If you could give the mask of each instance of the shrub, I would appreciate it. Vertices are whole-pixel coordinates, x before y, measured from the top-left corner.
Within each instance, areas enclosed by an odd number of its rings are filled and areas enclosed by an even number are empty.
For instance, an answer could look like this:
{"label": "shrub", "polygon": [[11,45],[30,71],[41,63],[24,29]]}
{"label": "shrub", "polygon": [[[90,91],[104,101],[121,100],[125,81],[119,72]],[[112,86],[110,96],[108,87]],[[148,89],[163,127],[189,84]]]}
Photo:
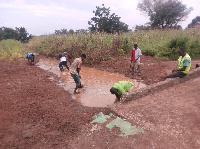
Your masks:
{"label": "shrub", "polygon": [[0,41],[0,58],[3,59],[7,58],[10,59],[15,59],[21,57],[23,57],[23,53],[22,48],[20,41],[15,40],[11,39],[7,39],[9,40],[4,40]]}

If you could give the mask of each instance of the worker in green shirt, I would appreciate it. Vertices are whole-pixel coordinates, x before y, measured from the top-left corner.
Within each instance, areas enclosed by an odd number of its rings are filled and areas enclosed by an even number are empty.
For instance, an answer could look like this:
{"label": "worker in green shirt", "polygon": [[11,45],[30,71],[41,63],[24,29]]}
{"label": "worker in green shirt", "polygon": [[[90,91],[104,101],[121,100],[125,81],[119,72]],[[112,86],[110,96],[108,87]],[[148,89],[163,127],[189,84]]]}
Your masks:
{"label": "worker in green shirt", "polygon": [[116,83],[115,83],[110,90],[111,94],[115,94],[116,96],[116,101],[114,102],[120,101],[121,96],[125,93],[128,92],[133,85],[133,83],[128,81],[120,81]]}
{"label": "worker in green shirt", "polygon": [[177,68],[173,70],[172,69],[172,74],[167,75],[165,78],[165,79],[169,78],[173,78],[177,77],[181,78],[185,77],[188,73],[190,69],[191,65],[191,59],[190,57],[186,52],[184,48],[179,48],[178,51],[179,56]]}

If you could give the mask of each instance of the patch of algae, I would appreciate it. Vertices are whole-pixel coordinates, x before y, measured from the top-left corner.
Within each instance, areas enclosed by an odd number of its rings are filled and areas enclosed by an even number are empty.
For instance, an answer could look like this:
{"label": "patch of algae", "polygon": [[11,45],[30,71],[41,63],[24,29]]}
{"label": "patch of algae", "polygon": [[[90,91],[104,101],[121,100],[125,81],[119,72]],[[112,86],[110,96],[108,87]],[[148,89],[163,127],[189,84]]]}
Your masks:
{"label": "patch of algae", "polygon": [[107,119],[111,118],[112,116],[115,117],[117,117],[108,124],[105,126],[109,129],[112,130],[113,127],[119,127],[121,131],[119,135],[119,136],[123,136],[134,135],[140,133],[144,133],[144,130],[140,127],[138,125],[138,127],[134,125],[135,126],[130,126],[132,125],[128,122],[120,118],[115,116],[111,113],[109,115],[105,115],[101,112],[97,115],[93,116],[94,120],[90,123],[103,123],[107,121]]}

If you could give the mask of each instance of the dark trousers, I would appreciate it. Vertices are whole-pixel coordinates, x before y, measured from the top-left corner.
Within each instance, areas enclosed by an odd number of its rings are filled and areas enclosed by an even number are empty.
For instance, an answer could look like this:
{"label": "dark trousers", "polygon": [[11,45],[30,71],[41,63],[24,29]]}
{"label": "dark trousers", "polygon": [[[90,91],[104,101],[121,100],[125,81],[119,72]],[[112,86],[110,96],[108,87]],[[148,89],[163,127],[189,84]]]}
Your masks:
{"label": "dark trousers", "polygon": [[28,59],[28,61],[30,65],[34,65],[34,63],[35,55],[32,54]]}
{"label": "dark trousers", "polygon": [[186,76],[188,74],[186,74],[182,72],[175,72],[165,77],[165,79],[169,78],[173,78],[177,77],[182,78]]}
{"label": "dark trousers", "polygon": [[76,87],[79,87],[81,85],[80,76],[75,74],[70,73],[72,74],[71,75],[73,78],[76,84]]}
{"label": "dark trousers", "polygon": [[65,66],[69,71],[69,68],[67,64],[67,61],[63,61],[59,63],[59,66],[60,70],[63,70],[63,66]]}

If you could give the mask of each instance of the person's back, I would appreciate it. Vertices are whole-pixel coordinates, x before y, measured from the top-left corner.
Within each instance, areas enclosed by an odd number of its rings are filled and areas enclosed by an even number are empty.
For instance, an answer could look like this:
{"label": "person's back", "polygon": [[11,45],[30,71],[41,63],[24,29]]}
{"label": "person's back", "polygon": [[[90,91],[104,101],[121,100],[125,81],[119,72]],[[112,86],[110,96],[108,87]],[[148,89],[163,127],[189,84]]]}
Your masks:
{"label": "person's back", "polygon": [[75,74],[77,75],[78,73],[77,72],[77,68],[80,68],[82,63],[82,62],[81,58],[77,58],[72,62],[71,66],[70,73]]}
{"label": "person's back", "polygon": [[121,95],[128,91],[129,90],[132,85],[133,87],[133,83],[128,81],[120,81],[116,83],[111,87],[117,88],[116,89],[119,91],[117,92],[121,94]]}
{"label": "person's back", "polygon": [[63,68],[63,64],[69,71],[69,66],[67,64],[67,55],[69,58],[69,54],[66,52],[63,53],[59,55],[60,59],[60,61],[59,65],[60,71],[61,71],[65,70]]}
{"label": "person's back", "polygon": [[27,53],[25,57],[27,58],[30,65],[34,65],[35,54],[33,53]]}
{"label": "person's back", "polygon": [[133,83],[128,81],[120,81],[114,84],[113,85],[111,89],[110,90],[111,94],[115,94],[116,96],[116,101],[114,102],[119,101],[120,101],[121,96],[125,93],[128,92],[133,85]]}
{"label": "person's back", "polygon": [[60,62],[67,61],[66,57],[64,56],[63,55],[60,59]]}

